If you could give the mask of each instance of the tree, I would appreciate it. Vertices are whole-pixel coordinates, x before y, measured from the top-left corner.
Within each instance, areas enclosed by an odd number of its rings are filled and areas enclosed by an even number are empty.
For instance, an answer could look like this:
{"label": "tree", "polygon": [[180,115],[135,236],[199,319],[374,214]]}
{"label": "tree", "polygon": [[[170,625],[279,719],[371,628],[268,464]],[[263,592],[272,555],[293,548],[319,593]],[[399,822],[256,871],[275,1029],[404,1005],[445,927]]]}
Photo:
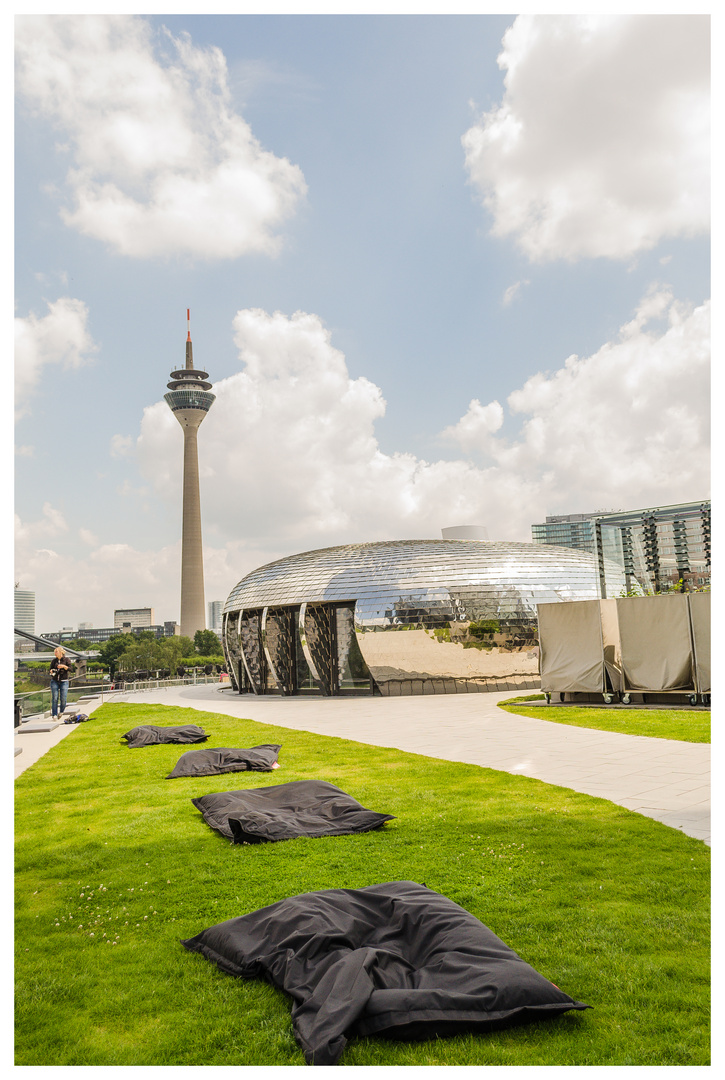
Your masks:
{"label": "tree", "polygon": [[75,638],[67,642],[68,647],[80,651],[92,651],[97,647],[90,640],[82,638]]}
{"label": "tree", "polygon": [[157,647],[158,666],[169,668],[173,670],[177,667],[182,657],[192,655],[194,651],[193,640],[189,636],[174,635],[158,640]]}
{"label": "tree", "polygon": [[111,676],[113,676],[118,668],[118,664],[119,658],[124,652],[129,643],[128,640],[129,635],[123,634],[117,634],[99,647],[99,658],[101,662],[109,667]]}
{"label": "tree", "polygon": [[194,648],[197,653],[202,656],[217,656],[222,654],[222,647],[218,637],[213,631],[206,629],[196,631],[194,637]]}
{"label": "tree", "polygon": [[155,655],[157,650],[156,637],[152,634],[123,635],[130,638],[127,642],[126,647],[119,657],[119,666],[126,671],[151,668],[155,666]]}

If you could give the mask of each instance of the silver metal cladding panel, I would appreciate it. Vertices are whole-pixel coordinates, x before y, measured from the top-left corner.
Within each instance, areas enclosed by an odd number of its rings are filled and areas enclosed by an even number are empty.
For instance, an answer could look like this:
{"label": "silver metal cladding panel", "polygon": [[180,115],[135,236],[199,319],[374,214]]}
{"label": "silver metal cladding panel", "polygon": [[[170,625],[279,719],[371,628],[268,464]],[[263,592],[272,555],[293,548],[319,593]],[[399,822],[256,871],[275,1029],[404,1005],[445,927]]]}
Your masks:
{"label": "silver metal cladding panel", "polygon": [[401,617],[392,610],[402,603],[438,612],[447,619],[464,620],[497,613],[504,617],[534,619],[536,602],[597,598],[598,574],[594,556],[572,549],[523,543],[443,540],[411,540],[348,545],[303,553],[260,567],[240,581],[227,598],[225,612],[245,607],[284,606],[310,602],[357,601],[356,620],[363,623],[392,624]]}

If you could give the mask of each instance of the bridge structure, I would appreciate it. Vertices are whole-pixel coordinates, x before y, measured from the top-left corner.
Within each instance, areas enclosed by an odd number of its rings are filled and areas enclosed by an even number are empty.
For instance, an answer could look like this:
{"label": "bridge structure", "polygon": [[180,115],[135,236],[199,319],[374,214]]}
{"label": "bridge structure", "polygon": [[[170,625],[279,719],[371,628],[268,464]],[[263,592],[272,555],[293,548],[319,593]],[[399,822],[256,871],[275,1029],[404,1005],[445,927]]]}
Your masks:
{"label": "bridge structure", "polygon": [[61,642],[55,642],[47,638],[41,637],[24,630],[14,627],[15,635],[31,641],[37,645],[45,646],[48,651],[36,651],[32,653],[16,653],[14,657],[16,661],[25,661],[35,662],[50,661],[54,654],[54,650],[59,647],[63,648],[65,653],[80,660],[93,659],[98,655],[98,651],[82,651],[76,650]]}

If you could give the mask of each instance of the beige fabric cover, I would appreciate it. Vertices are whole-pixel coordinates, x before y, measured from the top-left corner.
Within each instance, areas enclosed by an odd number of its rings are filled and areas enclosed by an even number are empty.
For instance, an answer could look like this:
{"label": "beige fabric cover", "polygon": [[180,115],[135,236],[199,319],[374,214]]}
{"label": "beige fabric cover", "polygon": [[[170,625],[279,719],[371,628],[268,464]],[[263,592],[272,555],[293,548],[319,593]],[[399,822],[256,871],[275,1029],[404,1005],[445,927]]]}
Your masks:
{"label": "beige fabric cover", "polygon": [[541,689],[548,692],[601,692],[605,689],[601,623],[598,599],[585,601],[552,603],[537,605],[539,629]]}
{"label": "beige fabric cover", "polygon": [[688,597],[685,593],[623,598],[616,600],[622,660],[623,689],[649,691],[694,690],[694,668],[691,644]]}
{"label": "beige fabric cover", "polygon": [[702,694],[711,692],[710,627],[710,593],[691,593],[689,599],[695,658],[695,667],[697,691]]}
{"label": "beige fabric cover", "polygon": [[617,614],[617,604],[615,599],[607,599],[599,601],[600,609],[603,650],[605,668],[613,691],[621,691],[623,686],[622,675],[622,655]]}

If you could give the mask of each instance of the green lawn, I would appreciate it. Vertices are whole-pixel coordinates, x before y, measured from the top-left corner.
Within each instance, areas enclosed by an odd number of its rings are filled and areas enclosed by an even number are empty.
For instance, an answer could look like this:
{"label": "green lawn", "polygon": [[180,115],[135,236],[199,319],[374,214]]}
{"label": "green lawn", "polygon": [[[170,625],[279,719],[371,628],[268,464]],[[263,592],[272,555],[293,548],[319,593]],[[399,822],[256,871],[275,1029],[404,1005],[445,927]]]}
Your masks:
{"label": "green lawn", "polygon": [[[472,912],[546,977],[594,1010],[507,1031],[419,1043],[366,1038],[349,1043],[340,1064],[353,1066],[500,1065],[708,1065],[708,943],[709,849],[701,842],[608,802],[524,777],[188,709],[122,703],[105,705],[16,780],[17,890],[16,923],[16,1064],[66,1066],[304,1065],[291,1031],[289,999],[265,983],[233,979],[178,943],[206,927],[299,892],[410,879],[443,893]],[[235,847],[206,826],[189,799],[209,792],[267,785],[316,777],[338,784],[369,808],[397,815],[382,831],[355,836]],[[118,741],[123,732],[141,722],[204,725],[211,747],[280,742],[280,769],[274,773],[163,780],[185,747],[165,745],[131,750]]]}
{"label": "green lawn", "polygon": [[543,700],[543,695],[529,695],[500,702],[499,706],[507,712],[557,723],[627,734],[690,742],[709,743],[711,726],[710,710],[618,708],[614,709],[567,706],[558,708],[554,706],[525,706],[525,702],[539,699]]}

